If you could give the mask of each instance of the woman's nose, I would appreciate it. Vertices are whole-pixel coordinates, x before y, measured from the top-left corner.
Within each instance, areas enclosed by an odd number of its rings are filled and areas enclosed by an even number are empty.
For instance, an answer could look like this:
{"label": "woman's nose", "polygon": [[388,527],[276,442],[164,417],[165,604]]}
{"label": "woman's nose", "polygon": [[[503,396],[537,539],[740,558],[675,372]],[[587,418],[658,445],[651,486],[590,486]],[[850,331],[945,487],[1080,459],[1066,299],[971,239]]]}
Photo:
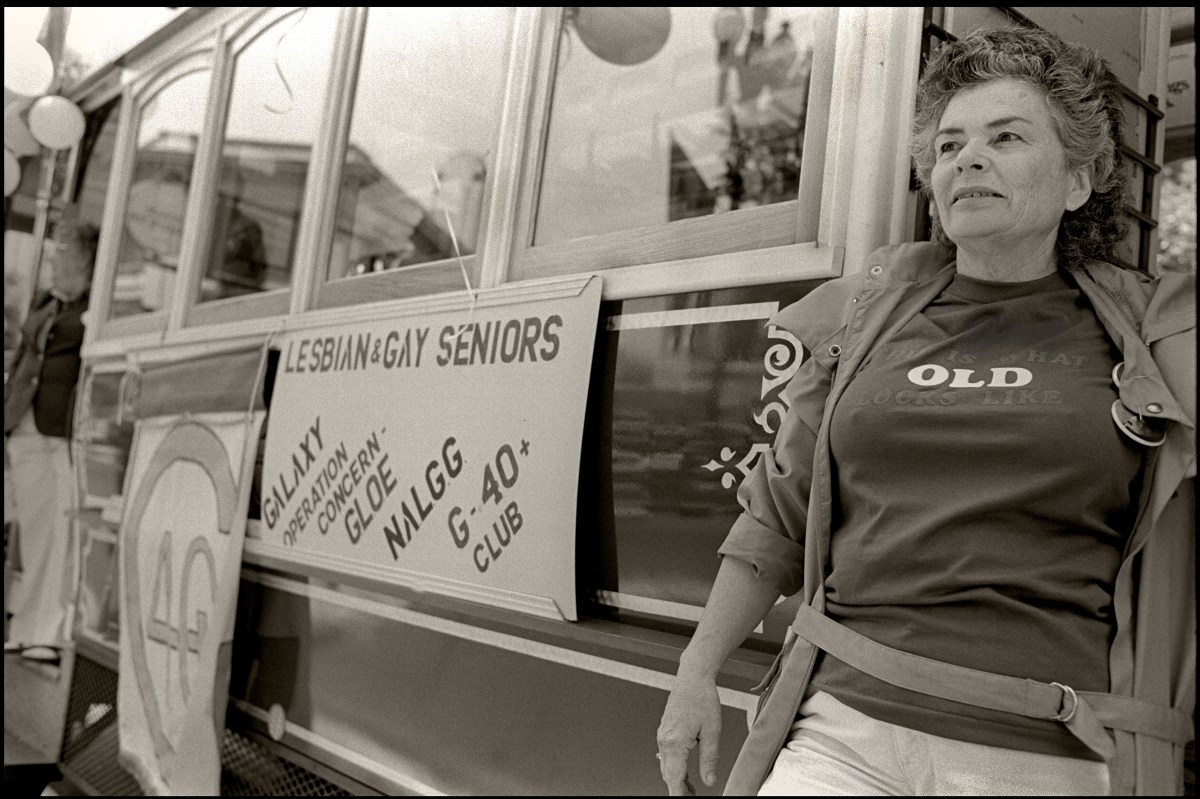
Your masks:
{"label": "woman's nose", "polygon": [[961,173],[970,169],[983,170],[988,164],[984,147],[973,139],[966,142],[958,154],[955,164],[956,172]]}

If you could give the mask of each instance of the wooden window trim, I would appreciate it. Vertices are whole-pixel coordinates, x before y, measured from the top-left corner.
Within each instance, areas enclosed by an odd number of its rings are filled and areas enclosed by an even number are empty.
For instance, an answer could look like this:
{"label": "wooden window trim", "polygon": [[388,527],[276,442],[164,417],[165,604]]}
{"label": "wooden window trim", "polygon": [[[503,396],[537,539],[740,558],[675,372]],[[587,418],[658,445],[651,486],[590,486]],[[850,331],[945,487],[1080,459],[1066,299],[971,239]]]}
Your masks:
{"label": "wooden window trim", "polygon": [[[296,309],[297,300],[303,302],[310,294],[305,288],[311,279],[315,259],[313,247],[314,234],[325,198],[323,178],[327,171],[332,125],[320,124],[310,154],[289,286],[237,297],[199,303],[200,290],[207,268],[207,258],[215,215],[216,195],[237,57],[278,24],[299,11],[302,7],[283,7],[275,9],[261,9],[228,25],[218,47],[215,88],[210,99],[209,115],[202,147],[205,168],[197,183],[197,207],[191,211],[193,236],[188,254],[194,263],[185,293],[176,309],[178,322],[172,329],[215,326],[285,316]],[[354,10],[342,8],[333,42],[333,50],[321,113],[322,120],[334,119],[339,110],[338,86],[344,80],[347,27]]]}
{"label": "wooden window trim", "polygon": [[819,46],[814,50],[798,199],[724,214],[695,218],[542,245],[532,243],[540,195],[540,188],[563,18],[562,8],[545,8],[539,20],[537,72],[525,134],[520,182],[524,188],[516,221],[517,238],[512,250],[509,280],[517,280],[667,262],[686,262],[696,258],[818,241],[820,225],[836,43],[837,11],[823,15],[816,37]]}
{"label": "wooden window trim", "polygon": [[[169,327],[170,311],[166,309],[111,319],[110,313],[117,272],[119,252],[123,239],[134,170],[137,162],[138,134],[145,106],[179,79],[207,70],[211,73],[209,92],[215,79],[214,42],[210,39],[183,49],[126,88],[119,111],[118,127],[98,249],[96,274],[101,277],[93,291],[92,316],[96,321],[98,338],[110,338],[164,331]],[[191,176],[192,184],[184,214],[184,226],[174,292],[170,301],[173,306],[187,275],[187,233],[196,198],[195,183],[204,135],[202,131]]]}
{"label": "wooden window trim", "polygon": [[[510,34],[506,68],[505,93],[492,150],[496,154],[484,184],[477,251],[461,258],[468,269],[478,262],[480,277],[472,289],[496,287],[501,281],[502,267],[498,268],[496,254],[503,251],[511,221],[504,208],[515,200],[501,188],[513,184],[512,163],[516,159],[513,130],[520,122],[528,93],[520,90],[527,85],[532,62],[528,56],[530,19],[539,9],[517,8]],[[314,250],[318,257],[309,284],[311,300],[293,305],[295,310],[334,308],[381,300],[401,299],[465,290],[458,259],[442,259],[375,274],[327,279],[338,197],[334,190],[326,194]],[[330,144],[332,153],[324,186],[339,187],[352,119],[352,104],[357,92],[358,73],[370,10],[365,8],[355,16],[346,39],[346,67],[336,93],[340,99]],[[446,276],[451,271],[457,276],[451,279]]]}

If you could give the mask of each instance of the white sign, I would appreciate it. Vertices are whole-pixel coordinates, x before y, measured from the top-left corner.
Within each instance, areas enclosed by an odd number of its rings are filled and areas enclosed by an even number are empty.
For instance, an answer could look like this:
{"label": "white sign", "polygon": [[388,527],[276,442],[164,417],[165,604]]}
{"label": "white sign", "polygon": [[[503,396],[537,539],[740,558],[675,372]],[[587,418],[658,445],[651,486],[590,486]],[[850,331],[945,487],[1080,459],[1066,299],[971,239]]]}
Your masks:
{"label": "white sign", "polygon": [[555,618],[575,619],[575,512],[581,440],[600,297],[600,279],[583,277],[555,282],[551,288],[499,290],[480,297],[476,307],[294,332],[283,339],[272,399],[262,486],[262,540],[255,549],[292,560]]}
{"label": "white sign", "polygon": [[1171,46],[1168,66],[1166,106],[1166,123],[1168,130],[1194,126],[1195,122],[1196,92],[1195,41]]}
{"label": "white sign", "polygon": [[120,663],[118,689],[120,761],[148,794],[218,795],[220,777],[219,747],[223,734],[233,628],[254,449],[264,415],[260,412],[200,414],[186,417],[162,417],[137,421],[127,474],[120,547]]}

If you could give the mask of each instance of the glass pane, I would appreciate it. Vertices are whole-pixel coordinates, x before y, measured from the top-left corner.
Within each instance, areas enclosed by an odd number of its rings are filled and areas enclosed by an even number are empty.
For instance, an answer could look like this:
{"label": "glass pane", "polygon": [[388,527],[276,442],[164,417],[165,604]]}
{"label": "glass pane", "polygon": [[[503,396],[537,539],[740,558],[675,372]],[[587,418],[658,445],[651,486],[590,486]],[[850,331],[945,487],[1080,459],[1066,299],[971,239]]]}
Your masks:
{"label": "glass pane", "polygon": [[219,170],[216,207],[206,257],[207,264],[200,302],[289,286],[311,151],[324,111],[327,84],[339,14],[338,9],[309,7],[288,15],[270,27],[237,55]]}
{"label": "glass pane", "polygon": [[560,44],[534,242],[544,244],[784,201],[797,198],[817,9],[712,7],[632,8],[582,7],[566,9]]}
{"label": "glass pane", "polygon": [[[328,280],[455,258],[454,237],[463,256],[475,253],[481,219],[484,184],[491,171],[505,78],[513,8],[370,8],[338,200]],[[475,286],[477,282],[472,258],[467,265]],[[444,267],[458,273],[457,262]],[[442,192],[436,192],[435,171]]]}
{"label": "glass pane", "polygon": [[212,70],[206,68],[185,75],[171,82],[142,106],[137,134],[137,146],[109,316],[120,317],[167,308],[173,295],[186,209],[198,141],[203,124]]}
{"label": "glass pane", "polygon": [[95,518],[99,514],[94,511],[87,511],[81,515],[80,524],[84,539],[77,609],[77,631],[93,638],[98,638],[116,647],[119,636],[119,624],[117,535],[109,526]]}
{"label": "glass pane", "polygon": [[602,337],[605,385],[593,393],[595,425],[583,451],[597,454],[582,463],[580,524],[595,528],[582,537],[581,563],[595,565],[587,587],[700,608],[706,602],[720,562],[716,552],[741,510],[736,498],[737,487],[777,431],[785,408],[784,387],[807,354],[793,337],[781,330],[765,328],[765,320],[821,283],[807,282],[709,291],[625,301],[601,306],[607,332]]}
{"label": "glass pane", "polygon": [[122,373],[92,373],[86,382],[83,395],[84,407],[80,417],[77,437],[83,444],[84,457],[79,472],[82,494],[86,497],[108,498],[120,496],[123,490],[123,481],[133,435],[134,422],[131,401],[136,399],[139,388],[138,380]]}

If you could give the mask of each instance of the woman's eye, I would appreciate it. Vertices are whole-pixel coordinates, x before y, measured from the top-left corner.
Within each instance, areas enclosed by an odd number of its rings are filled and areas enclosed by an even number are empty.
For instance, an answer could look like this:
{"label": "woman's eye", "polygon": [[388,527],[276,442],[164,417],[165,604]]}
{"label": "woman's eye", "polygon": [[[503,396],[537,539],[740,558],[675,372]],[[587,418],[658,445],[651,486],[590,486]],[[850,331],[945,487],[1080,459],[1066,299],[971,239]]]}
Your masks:
{"label": "woman's eye", "polygon": [[997,137],[997,142],[1002,142],[1015,141],[1020,138],[1014,133],[1010,132],[1001,132]]}
{"label": "woman's eye", "polygon": [[938,146],[938,150],[939,154],[944,154],[952,152],[958,149],[958,142],[944,142]]}

